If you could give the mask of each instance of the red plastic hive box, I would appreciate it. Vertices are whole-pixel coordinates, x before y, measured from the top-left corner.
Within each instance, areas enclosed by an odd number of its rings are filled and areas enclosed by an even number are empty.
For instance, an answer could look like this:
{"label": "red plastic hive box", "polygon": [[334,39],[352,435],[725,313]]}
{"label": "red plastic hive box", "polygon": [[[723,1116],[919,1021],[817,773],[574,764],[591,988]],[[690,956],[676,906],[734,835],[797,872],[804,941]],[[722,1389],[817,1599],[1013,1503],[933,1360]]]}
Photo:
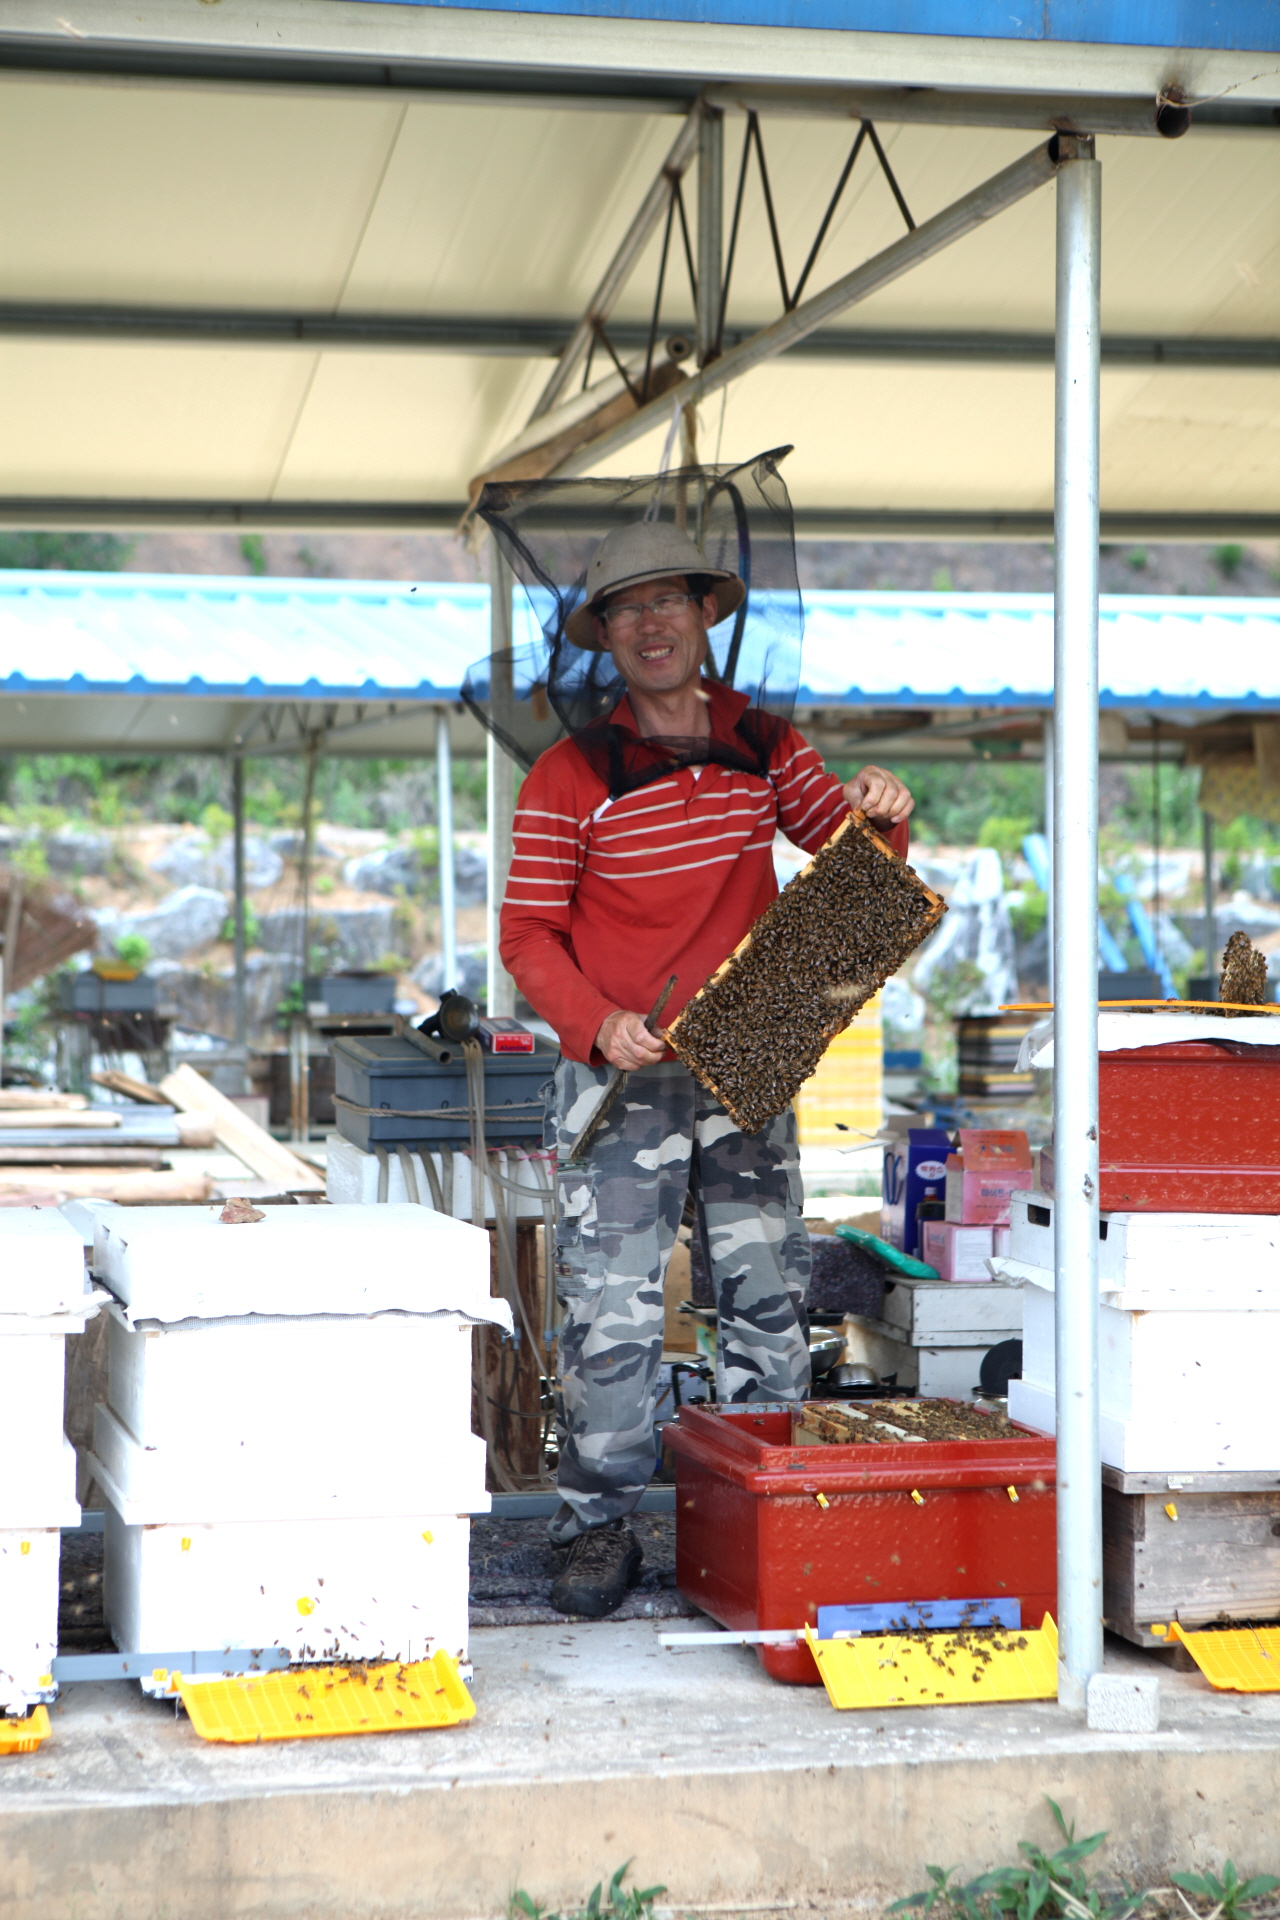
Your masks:
{"label": "red plastic hive box", "polygon": [[[743,1407],[683,1408],[665,1436],[676,1457],[676,1572],[680,1591],[728,1629],[793,1628],[815,1623],[820,1605],[1016,1596],[1021,1601],[1024,1624],[1038,1625],[1045,1612],[1056,1614],[1055,1442],[1026,1428],[1006,1440],[852,1445],[791,1445],[791,1410]],[[765,1670],[780,1680],[816,1684],[821,1679],[807,1646],[758,1648]]]}
{"label": "red plastic hive box", "polygon": [[1280,1047],[1192,1041],[1099,1054],[1100,1208],[1110,1211],[1142,1210],[1238,1213],[1280,1213]]}

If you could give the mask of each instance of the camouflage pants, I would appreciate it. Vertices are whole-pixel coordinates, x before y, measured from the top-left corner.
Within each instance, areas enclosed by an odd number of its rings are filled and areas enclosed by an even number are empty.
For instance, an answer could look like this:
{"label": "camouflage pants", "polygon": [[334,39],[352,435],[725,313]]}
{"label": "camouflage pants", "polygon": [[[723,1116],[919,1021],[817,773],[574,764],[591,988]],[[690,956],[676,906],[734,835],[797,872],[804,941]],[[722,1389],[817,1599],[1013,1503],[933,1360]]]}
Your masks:
{"label": "camouflage pants", "polygon": [[[810,1266],[794,1117],[789,1109],[757,1135],[746,1135],[679,1061],[635,1072],[590,1144],[582,1166],[561,1163],[558,1170],[557,1292],[564,1309],[557,1402],[562,1506],[549,1530],[560,1545],[586,1528],[632,1512],[654,1469],[653,1412],[663,1342],[665,1273],[689,1189],[720,1313],[715,1387],[721,1401],[788,1400],[802,1397],[810,1378],[806,1300]],[[608,1070],[561,1060],[549,1102],[548,1143],[565,1155],[608,1078]]]}

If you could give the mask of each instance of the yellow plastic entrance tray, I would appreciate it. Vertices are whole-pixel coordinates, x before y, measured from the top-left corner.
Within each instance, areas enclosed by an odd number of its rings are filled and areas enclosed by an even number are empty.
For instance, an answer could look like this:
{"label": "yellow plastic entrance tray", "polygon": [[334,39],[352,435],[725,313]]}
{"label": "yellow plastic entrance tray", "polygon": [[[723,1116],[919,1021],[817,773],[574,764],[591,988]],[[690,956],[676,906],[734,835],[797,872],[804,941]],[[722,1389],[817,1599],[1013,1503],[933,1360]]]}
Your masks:
{"label": "yellow plastic entrance tray", "polygon": [[1178,1639],[1186,1646],[1197,1666],[1215,1689],[1257,1693],[1280,1692],[1280,1627],[1225,1629],[1184,1632],[1176,1622],[1170,1625],[1169,1637]]}
{"label": "yellow plastic entrance tray", "polygon": [[457,1661],[441,1650],[429,1661],[406,1665],[311,1667],[228,1678],[182,1680],[177,1688],[195,1729],[205,1740],[237,1744],[276,1740],[427,1729],[454,1725],[474,1717],[475,1705],[460,1675]]}
{"label": "yellow plastic entrance tray", "polygon": [[29,1716],[23,1719],[11,1719],[0,1716],[0,1754],[23,1753],[36,1751],[44,1739],[50,1734],[51,1726],[46,1707],[38,1704]]}
{"label": "yellow plastic entrance tray", "polygon": [[1056,1698],[1058,1640],[1054,1621],[1046,1613],[1041,1630],[1020,1631],[959,1629],[925,1634],[862,1635],[845,1639],[821,1640],[806,1625],[805,1634],[832,1704],[838,1709],[999,1702]]}

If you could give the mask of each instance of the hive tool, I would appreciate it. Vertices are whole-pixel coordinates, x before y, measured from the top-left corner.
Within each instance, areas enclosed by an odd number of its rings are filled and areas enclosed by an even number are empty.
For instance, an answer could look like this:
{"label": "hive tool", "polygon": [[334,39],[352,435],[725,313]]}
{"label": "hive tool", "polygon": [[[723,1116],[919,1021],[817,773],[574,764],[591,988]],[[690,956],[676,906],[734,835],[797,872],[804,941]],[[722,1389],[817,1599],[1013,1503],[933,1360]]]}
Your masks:
{"label": "hive tool", "polygon": [[[602,1091],[601,1096],[571,1146],[566,1159],[576,1162],[581,1158],[599,1126],[626,1085],[629,1078],[628,1070],[614,1068]],[[677,976],[673,974],[668,980],[644,1023],[646,1030],[653,1032],[674,988]]]}

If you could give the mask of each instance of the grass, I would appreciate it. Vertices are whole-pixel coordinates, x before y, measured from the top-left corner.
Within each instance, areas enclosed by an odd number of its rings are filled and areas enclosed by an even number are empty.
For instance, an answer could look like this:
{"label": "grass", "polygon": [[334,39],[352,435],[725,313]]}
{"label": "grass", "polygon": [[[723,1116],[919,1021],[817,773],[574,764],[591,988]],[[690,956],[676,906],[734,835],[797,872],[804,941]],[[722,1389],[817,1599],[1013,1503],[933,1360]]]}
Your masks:
{"label": "grass", "polygon": [[[1020,1862],[999,1867],[962,1884],[953,1879],[956,1869],[927,1866],[931,1885],[893,1904],[888,1913],[936,1914],[939,1920],[1109,1920],[1135,1920],[1143,1912],[1153,1920],[1162,1915],[1181,1914],[1183,1920],[1242,1920],[1280,1887],[1280,1877],[1262,1874],[1242,1879],[1231,1860],[1225,1864],[1222,1875],[1173,1873],[1168,1886],[1140,1889],[1121,1881],[1113,1886],[1091,1878],[1086,1864],[1108,1839],[1105,1831],[1076,1840],[1074,1824],[1068,1826],[1056,1801],[1047,1802],[1064,1844],[1051,1855],[1032,1843],[1019,1842]],[[1204,1908],[1193,1905],[1188,1893],[1206,1904]]]}
{"label": "grass", "polygon": [[662,1885],[646,1889],[624,1888],[622,1883],[632,1863],[628,1860],[614,1872],[606,1890],[603,1882],[598,1882],[582,1907],[553,1912],[537,1902],[522,1888],[512,1894],[508,1904],[508,1920],[652,1920],[653,1902],[667,1889]]}

